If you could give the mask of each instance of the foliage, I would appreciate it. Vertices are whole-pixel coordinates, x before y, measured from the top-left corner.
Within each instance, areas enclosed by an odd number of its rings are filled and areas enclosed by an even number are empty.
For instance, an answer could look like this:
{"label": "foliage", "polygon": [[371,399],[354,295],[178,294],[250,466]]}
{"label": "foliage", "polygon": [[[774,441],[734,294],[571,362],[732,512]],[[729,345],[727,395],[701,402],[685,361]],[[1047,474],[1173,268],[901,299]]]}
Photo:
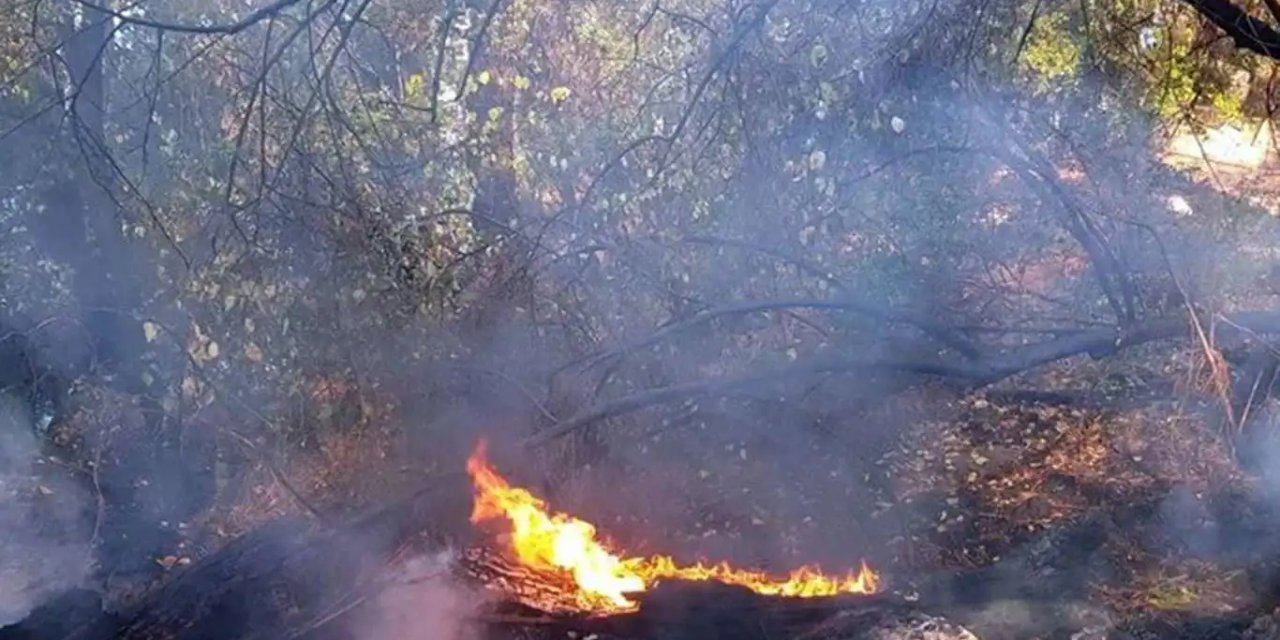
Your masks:
{"label": "foliage", "polygon": [[1069,78],[1074,77],[1081,62],[1081,51],[1067,25],[1070,16],[1065,12],[1059,11],[1040,17],[1035,23],[1028,37],[1024,57],[1026,66],[1037,75],[1042,85]]}

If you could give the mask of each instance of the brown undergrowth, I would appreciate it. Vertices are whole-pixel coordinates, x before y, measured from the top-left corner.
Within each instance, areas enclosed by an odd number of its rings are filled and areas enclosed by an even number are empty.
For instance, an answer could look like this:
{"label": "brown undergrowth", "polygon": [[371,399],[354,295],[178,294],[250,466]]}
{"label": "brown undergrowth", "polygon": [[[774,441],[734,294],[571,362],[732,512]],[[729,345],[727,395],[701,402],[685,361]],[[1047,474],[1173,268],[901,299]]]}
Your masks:
{"label": "brown undergrowth", "polygon": [[[909,572],[978,568],[996,563],[1034,538],[1101,513],[1112,524],[1099,551],[1109,566],[1106,580],[1093,585],[1095,600],[1122,615],[1167,611],[1212,612],[1242,606],[1251,596],[1241,567],[1207,558],[1213,553],[1195,549],[1195,541],[1215,541],[1218,523],[1211,514],[1215,503],[1250,491],[1250,480],[1241,470],[1218,425],[1216,412],[1193,410],[1186,396],[1152,396],[1131,388],[1117,393],[1080,395],[1091,401],[1065,405],[1052,402],[1012,402],[995,392],[955,401],[956,420],[917,422],[904,433],[898,446],[878,462],[884,480],[878,517],[899,519],[904,531],[892,542],[896,564]],[[1066,380],[1075,376],[1070,370],[1055,372]],[[1090,362],[1076,365],[1091,370]]]}

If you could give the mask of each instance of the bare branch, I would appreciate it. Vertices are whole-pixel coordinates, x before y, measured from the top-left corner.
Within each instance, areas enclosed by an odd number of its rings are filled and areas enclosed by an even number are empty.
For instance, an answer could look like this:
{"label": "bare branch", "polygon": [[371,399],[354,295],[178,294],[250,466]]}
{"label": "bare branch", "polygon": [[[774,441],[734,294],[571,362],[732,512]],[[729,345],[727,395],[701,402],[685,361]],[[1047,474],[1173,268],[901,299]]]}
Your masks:
{"label": "bare branch", "polygon": [[263,21],[276,16],[290,7],[299,4],[302,0],[277,0],[248,14],[243,18],[233,23],[218,25],[192,25],[157,21],[130,15],[100,5],[92,0],[73,0],[78,4],[109,15],[120,21],[122,24],[152,28],[173,32],[195,34],[215,34],[232,35],[243,31]]}
{"label": "bare branch", "polygon": [[[493,0],[483,19],[478,31],[467,60],[454,101],[461,101],[466,95],[466,86],[477,60],[482,54],[488,31],[496,16],[500,11],[505,0]],[[433,120],[436,108],[435,98],[433,98],[432,108]],[[438,70],[434,78],[439,78]]]}
{"label": "bare branch", "polygon": [[[744,315],[755,313],[803,308],[845,311],[860,314],[888,322],[902,323],[917,327],[967,356],[977,355],[972,346],[958,339],[949,328],[911,314],[878,308],[869,304],[850,301],[826,300],[792,300],[736,303],[706,310],[688,318],[670,323],[642,338],[596,354],[583,361],[577,366],[584,370],[602,362],[626,355],[656,344],[673,335],[719,318]],[[574,365],[568,365],[560,369],[565,370]]]}

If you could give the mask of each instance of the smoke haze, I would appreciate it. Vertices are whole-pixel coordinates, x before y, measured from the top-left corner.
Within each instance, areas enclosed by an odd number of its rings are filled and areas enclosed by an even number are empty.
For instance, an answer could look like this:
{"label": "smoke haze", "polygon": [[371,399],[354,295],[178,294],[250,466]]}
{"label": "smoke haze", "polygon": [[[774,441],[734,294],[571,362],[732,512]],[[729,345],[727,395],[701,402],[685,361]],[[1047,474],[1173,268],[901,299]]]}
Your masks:
{"label": "smoke haze", "polygon": [[53,463],[44,459],[37,439],[33,416],[26,400],[11,393],[0,391],[0,627],[19,621],[44,600],[65,590],[81,586],[92,573],[94,562],[88,542],[91,524],[93,499],[86,489],[58,471],[48,472]]}

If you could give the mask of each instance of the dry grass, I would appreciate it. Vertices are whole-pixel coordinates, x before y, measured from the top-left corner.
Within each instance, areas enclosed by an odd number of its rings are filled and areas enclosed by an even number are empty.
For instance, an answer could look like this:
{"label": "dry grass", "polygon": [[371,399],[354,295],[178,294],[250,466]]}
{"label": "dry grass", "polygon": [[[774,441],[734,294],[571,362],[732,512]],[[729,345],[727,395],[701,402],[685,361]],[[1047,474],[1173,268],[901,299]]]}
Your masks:
{"label": "dry grass", "polygon": [[1096,590],[1099,599],[1118,612],[1173,611],[1202,615],[1211,615],[1237,610],[1249,604],[1252,596],[1244,572],[1236,569],[1227,570],[1205,562],[1190,561],[1174,562],[1170,561],[1155,566],[1123,586],[1101,586]]}

